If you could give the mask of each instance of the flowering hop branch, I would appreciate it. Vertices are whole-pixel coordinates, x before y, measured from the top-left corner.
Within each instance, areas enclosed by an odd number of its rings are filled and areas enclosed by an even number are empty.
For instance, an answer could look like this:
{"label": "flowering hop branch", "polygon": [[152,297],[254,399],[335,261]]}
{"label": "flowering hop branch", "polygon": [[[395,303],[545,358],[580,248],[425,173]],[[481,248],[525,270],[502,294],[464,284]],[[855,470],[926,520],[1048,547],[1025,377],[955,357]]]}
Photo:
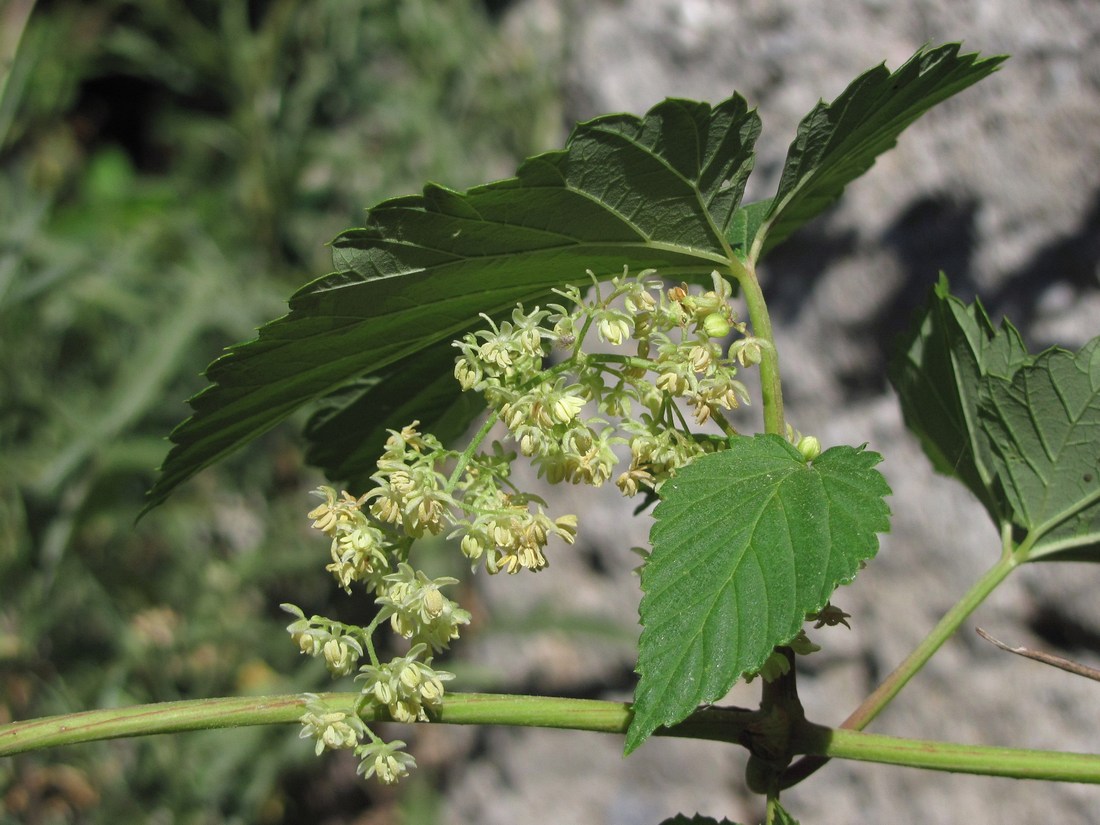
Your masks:
{"label": "flowering hop branch", "polygon": [[[365,626],[342,623],[283,605],[295,618],[287,629],[303,654],[322,658],[334,678],[355,674],[361,687],[356,704],[345,709],[311,708],[302,716],[303,736],[315,740],[317,750],[355,749],[361,758],[360,773],[394,783],[415,764],[399,742],[383,743],[362,721],[364,709],[381,709],[398,722],[428,721],[440,707],[450,673],[433,668],[433,656],[446,650],[471,616],[443,591],[459,581],[450,577],[432,579],[413,565],[412,550],[417,538],[447,533],[474,570],[483,565],[488,573],[543,570],[548,564],[546,548],[553,537],[572,545],[579,529],[576,515],[550,516],[541,497],[517,488],[510,477],[518,449],[549,481],[600,486],[613,478],[624,495],[651,494],[700,453],[723,449],[734,430],[723,414],[748,401],[746,388],[736,377],[738,368],[757,364],[763,343],[748,335],[730,303],[733,288],[715,272],[710,290],[691,291],[685,284],[667,290],[649,269],[632,278],[626,270],[603,292],[598,284],[590,300],[576,286],[557,291],[565,302],[527,311],[520,305],[499,325],[486,317],[487,326],[456,341],[455,377],[463,390],[481,392],[492,415],[462,454],[449,450],[415,423],[390,432],[368,491],[359,497],[324,486],[316,492],[323,501],[307,515],[330,542],[329,571],[347,594],[363,588],[377,608]],[[383,664],[375,651],[374,632],[386,622],[408,651]],[[714,422],[726,435],[693,433],[683,412],[690,409],[696,426]],[[481,449],[499,421],[507,432]],[[629,467],[619,472],[620,452],[630,452]],[[740,336],[727,351],[725,339],[735,332]]]}

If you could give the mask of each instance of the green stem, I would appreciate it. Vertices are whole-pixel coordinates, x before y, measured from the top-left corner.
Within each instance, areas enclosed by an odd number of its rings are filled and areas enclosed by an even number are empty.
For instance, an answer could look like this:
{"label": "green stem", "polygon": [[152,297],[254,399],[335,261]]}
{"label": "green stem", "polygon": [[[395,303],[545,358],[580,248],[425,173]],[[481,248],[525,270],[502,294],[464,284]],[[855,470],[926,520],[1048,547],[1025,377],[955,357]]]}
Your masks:
{"label": "green stem", "polygon": [[[849,716],[841,725],[842,729],[859,731],[863,729],[884,709],[942,645],[955,633],[960,626],[1019,564],[1018,556],[1012,552],[1010,538],[1005,534],[1002,556],[942,618],[928,635]],[[783,777],[782,788],[788,788],[806,778],[827,762],[827,758],[809,757],[791,766]]]}
{"label": "green stem", "polygon": [[[274,696],[190,700],[74,713],[0,725],[0,757],[51,747],[142,735],[297,722],[306,704],[301,694]],[[434,721],[449,724],[485,724],[566,729],[625,734],[633,715],[628,703],[546,697],[468,693],[448,694]],[[670,730],[659,730],[657,734],[737,742],[754,714],[741,709],[704,707]],[[361,693],[319,693],[319,702],[340,711],[354,705],[361,697]],[[369,706],[364,709],[364,721],[389,720],[385,711]]]}
{"label": "green stem", "polygon": [[[0,757],[56,746],[144,735],[296,722],[302,714],[307,701],[300,695],[193,700],[77,713],[0,725]],[[1100,755],[1078,754],[903,739],[801,723],[795,726],[791,750],[798,753],[945,771],[1023,778],[1100,784]],[[435,720],[440,723],[538,727],[624,734],[633,716],[628,703],[547,697],[460,693],[448,695]],[[760,721],[758,712],[727,708],[703,707],[673,728],[658,730],[656,734],[737,743],[751,734],[751,726]],[[360,693],[324,693],[316,697],[323,704],[342,711],[357,701]],[[368,707],[369,721],[388,720],[386,713]]]}
{"label": "green stem", "polygon": [[452,493],[462,476],[470,460],[496,423],[499,418],[499,412],[494,410],[488,416],[486,420],[467,446],[457,459],[456,464],[448,480],[444,490],[446,494]]}
{"label": "green stem", "polygon": [[852,713],[840,726],[845,729],[862,730],[879,714],[931,657],[1009,574],[1016,568],[1017,562],[1012,555],[1006,553],[993,567],[989,569],[948,612],[928,635],[907,657]]}
{"label": "green stem", "polygon": [[170,702],[68,714],[0,725],[0,757],[56,746],[142,735],[293,722],[302,715],[305,702],[300,695],[285,696],[225,698]]}
{"label": "green stem", "polygon": [[761,360],[759,366],[765,432],[783,436],[786,432],[778,356],[769,314],[754,266],[747,265],[734,273],[743,292],[747,307],[753,335],[766,341],[768,346],[761,347]]}
{"label": "green stem", "polygon": [[773,794],[769,793],[767,797],[766,810],[766,825],[774,825],[778,822],[779,810],[779,798],[777,793]]}
{"label": "green stem", "polygon": [[840,729],[835,730],[815,725],[807,725],[798,735],[798,746],[808,754],[948,772],[1065,782],[1100,784],[1100,755],[961,744],[899,738]]}

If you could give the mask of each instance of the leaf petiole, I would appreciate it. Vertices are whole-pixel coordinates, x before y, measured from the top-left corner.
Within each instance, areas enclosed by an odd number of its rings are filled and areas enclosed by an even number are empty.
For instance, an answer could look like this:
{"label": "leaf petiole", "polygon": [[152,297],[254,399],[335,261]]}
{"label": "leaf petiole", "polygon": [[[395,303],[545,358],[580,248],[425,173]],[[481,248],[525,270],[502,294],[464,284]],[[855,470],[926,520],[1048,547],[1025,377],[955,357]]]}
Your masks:
{"label": "leaf petiole", "polygon": [[[864,729],[895,697],[932,656],[1021,562],[1012,545],[1010,524],[1002,530],[1002,556],[942,618],[925,638],[841,724],[840,729],[859,731]],[[782,789],[790,787],[806,778],[827,762],[828,758],[808,757],[792,765],[785,773],[781,785]]]}

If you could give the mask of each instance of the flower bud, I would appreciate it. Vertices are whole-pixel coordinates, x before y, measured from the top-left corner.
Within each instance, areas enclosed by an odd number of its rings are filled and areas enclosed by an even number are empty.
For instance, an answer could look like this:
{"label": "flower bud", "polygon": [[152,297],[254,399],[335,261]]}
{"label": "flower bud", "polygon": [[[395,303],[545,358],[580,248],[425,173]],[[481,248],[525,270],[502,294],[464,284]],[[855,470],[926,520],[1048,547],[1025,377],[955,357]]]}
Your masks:
{"label": "flower bud", "polygon": [[446,600],[437,587],[426,587],[424,590],[423,600],[424,610],[429,617],[433,618],[437,618],[442,614],[446,604]]}
{"label": "flower bud", "polygon": [[712,338],[725,338],[730,332],[731,328],[728,320],[719,313],[711,313],[704,318],[702,326],[707,335]]}
{"label": "flower bud", "polygon": [[816,437],[810,436],[802,436],[795,447],[807,462],[812,461],[820,455],[821,451],[821,446],[820,442]]}

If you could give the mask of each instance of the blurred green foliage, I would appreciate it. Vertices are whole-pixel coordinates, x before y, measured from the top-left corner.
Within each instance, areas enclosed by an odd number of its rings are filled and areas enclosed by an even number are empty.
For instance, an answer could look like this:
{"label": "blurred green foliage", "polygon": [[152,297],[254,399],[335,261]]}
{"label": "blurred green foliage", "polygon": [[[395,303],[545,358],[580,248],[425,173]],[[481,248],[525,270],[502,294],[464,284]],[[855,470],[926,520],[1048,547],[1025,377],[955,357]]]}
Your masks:
{"label": "blurred green foliage", "polygon": [[[203,386],[199,370],[227,344],[250,337],[254,326],[281,313],[288,293],[329,268],[325,240],[360,220],[363,206],[417,189],[427,179],[458,187],[509,174],[519,158],[561,142],[558,57],[543,43],[519,42],[479,3],[462,0],[268,0],[102,0],[98,2],[9,0],[0,6],[0,74],[0,136],[0,720],[178,698],[327,689],[330,680],[288,644],[277,604],[288,599],[335,617],[348,606],[319,572],[327,548],[308,532],[306,491],[320,481],[304,464],[290,428],[203,475],[139,524],[133,521],[166,447],[165,434],[186,413],[181,401]],[[398,816],[398,804],[353,776],[353,760],[314,760],[311,748],[285,727],[98,744],[0,761],[0,822],[279,823],[351,820],[373,801],[381,823]]]}

